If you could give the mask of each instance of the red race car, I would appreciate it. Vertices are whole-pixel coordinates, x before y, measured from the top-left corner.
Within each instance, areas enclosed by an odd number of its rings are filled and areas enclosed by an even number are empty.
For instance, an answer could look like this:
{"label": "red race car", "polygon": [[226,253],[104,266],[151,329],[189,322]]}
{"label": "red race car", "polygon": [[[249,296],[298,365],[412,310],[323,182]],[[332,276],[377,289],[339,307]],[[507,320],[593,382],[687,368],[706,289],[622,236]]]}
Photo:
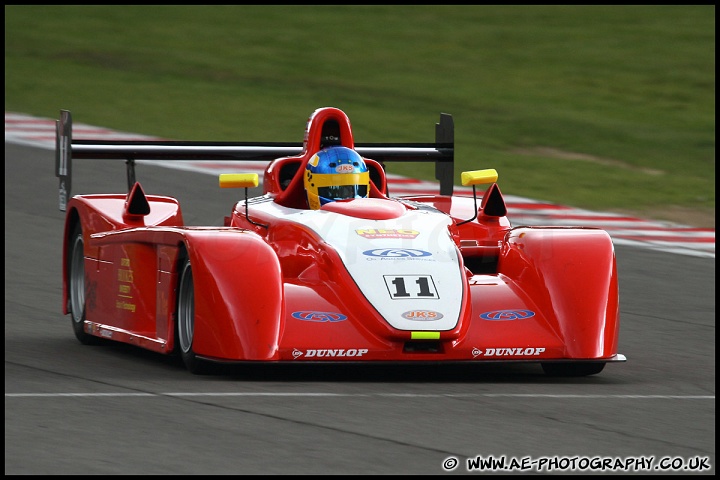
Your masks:
{"label": "red race car", "polygon": [[[619,328],[618,281],[613,243],[605,230],[577,227],[512,227],[494,169],[462,172],[462,185],[472,185],[473,195],[453,195],[454,134],[452,116],[442,113],[433,143],[355,144],[349,118],[339,108],[318,108],[308,119],[303,144],[72,140],[71,113],[62,110],[57,130],[56,174],[60,179],[60,209],[65,212],[62,313],[71,315],[74,333],[84,345],[108,338],[165,354],[178,354],[192,373],[208,373],[217,362],[370,362],[374,363],[505,362],[539,362],[547,375],[581,376],[601,373],[606,363],[626,361],[617,351]],[[134,175],[137,159],[172,160],[269,160],[262,177],[263,195],[248,199],[248,188],[259,186],[258,174],[220,174],[219,187],[244,189],[244,197],[231,207],[222,226],[186,226],[176,198],[146,194]],[[125,159],[128,170],[128,193],[70,196],[72,159]],[[440,187],[437,195],[390,196],[386,179],[386,165],[397,161],[435,162]]]}

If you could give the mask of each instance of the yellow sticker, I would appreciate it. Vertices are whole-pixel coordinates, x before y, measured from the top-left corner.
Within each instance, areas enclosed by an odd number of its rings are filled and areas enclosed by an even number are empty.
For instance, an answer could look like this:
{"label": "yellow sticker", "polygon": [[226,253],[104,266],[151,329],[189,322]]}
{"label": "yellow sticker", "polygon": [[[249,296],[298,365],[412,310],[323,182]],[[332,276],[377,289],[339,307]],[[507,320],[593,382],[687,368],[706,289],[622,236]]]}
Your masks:
{"label": "yellow sticker", "polygon": [[420,340],[439,339],[440,337],[440,332],[426,331],[422,331],[424,332],[411,332],[411,339],[416,340]]}

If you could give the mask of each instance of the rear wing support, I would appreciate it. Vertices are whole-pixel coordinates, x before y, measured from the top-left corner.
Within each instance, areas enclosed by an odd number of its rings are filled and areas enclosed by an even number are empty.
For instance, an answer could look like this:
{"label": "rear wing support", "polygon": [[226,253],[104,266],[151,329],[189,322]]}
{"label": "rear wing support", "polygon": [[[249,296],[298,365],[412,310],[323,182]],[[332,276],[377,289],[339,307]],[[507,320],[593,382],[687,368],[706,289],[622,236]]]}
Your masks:
{"label": "rear wing support", "polygon": [[[271,161],[277,158],[302,154],[304,148],[302,143],[266,142],[262,143],[240,142],[131,141],[72,140],[72,117],[70,111],[62,110],[56,125],[56,156],[55,169],[59,182],[59,210],[65,211],[72,192],[72,159],[104,159],[125,160],[127,172],[128,192],[136,182],[135,160],[244,161]],[[434,143],[367,143],[355,144],[355,149],[361,156],[383,162],[435,162],[435,175],[440,184],[440,195],[452,195],[454,174],[454,124],[451,114],[441,113],[439,122],[436,126]]]}

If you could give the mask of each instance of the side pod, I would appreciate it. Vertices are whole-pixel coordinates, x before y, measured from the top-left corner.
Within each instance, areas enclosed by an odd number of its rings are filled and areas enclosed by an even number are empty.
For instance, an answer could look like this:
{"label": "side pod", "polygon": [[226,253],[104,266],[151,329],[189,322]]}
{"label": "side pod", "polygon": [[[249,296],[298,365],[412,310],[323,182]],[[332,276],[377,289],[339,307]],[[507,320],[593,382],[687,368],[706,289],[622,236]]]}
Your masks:
{"label": "side pod", "polygon": [[607,232],[601,229],[569,227],[522,227],[510,230],[498,264],[498,272],[511,280],[537,302],[539,308],[557,328],[564,341],[567,358],[590,359],[609,358],[617,353],[619,326],[619,296],[615,254],[612,242]]}

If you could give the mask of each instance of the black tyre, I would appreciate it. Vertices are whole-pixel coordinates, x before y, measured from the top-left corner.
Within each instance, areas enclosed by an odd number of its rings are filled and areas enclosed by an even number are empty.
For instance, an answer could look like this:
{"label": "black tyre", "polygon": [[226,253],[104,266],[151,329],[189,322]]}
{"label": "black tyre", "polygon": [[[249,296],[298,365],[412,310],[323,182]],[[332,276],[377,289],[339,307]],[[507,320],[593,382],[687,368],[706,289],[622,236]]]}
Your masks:
{"label": "black tyre", "polygon": [[69,307],[73,330],[76,337],[82,344],[91,345],[99,343],[100,339],[85,332],[84,327],[86,304],[86,293],[84,261],[84,244],[82,230],[79,222],[74,228],[70,239],[68,253],[68,291]]}
{"label": "black tyre", "polygon": [[188,370],[192,373],[197,374],[206,374],[211,371],[207,363],[197,357],[192,348],[193,344],[195,326],[194,299],[194,285],[191,265],[188,258],[181,263],[177,296],[177,319],[175,331],[176,344],[183,362]]}
{"label": "black tyre", "polygon": [[543,370],[546,375],[554,377],[578,377],[592,375],[600,373],[605,368],[605,363],[601,362],[579,362],[577,363],[542,363]]}

